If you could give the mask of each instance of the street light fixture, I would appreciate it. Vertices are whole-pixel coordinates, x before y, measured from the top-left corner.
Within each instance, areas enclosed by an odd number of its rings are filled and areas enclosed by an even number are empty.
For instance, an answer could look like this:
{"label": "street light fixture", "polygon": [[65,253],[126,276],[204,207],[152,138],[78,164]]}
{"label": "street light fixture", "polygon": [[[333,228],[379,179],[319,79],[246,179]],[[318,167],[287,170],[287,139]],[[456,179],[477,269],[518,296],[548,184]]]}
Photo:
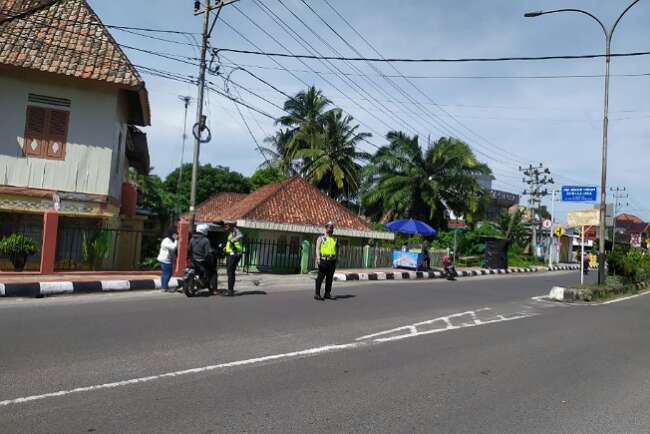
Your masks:
{"label": "street light fixture", "polygon": [[607,170],[608,123],[609,85],[610,73],[611,47],[612,37],[619,23],[623,17],[633,6],[637,4],[640,0],[635,0],[621,13],[609,31],[600,19],[591,13],[580,9],[562,9],[547,11],[532,11],[523,15],[530,18],[549,14],[565,12],[573,12],[582,14],[588,16],[597,22],[603,31],[605,36],[606,51],[605,60],[605,86],[604,107],[603,128],[602,151],[601,174],[600,206],[599,227],[599,269],[598,280],[599,284],[605,283],[605,257],[606,217],[606,193]]}

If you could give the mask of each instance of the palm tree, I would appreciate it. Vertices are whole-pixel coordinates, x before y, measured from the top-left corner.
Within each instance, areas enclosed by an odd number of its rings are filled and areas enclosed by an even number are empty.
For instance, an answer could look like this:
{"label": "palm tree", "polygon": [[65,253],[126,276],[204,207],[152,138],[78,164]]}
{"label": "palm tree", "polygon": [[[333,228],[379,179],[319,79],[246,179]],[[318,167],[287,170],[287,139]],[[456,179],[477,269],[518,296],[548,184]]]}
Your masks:
{"label": "palm tree", "polygon": [[[304,161],[302,175],[310,182],[316,185],[334,199],[350,199],[356,196],[360,187],[362,168],[361,163],[366,161],[370,158],[370,154],[357,150],[360,142],[372,135],[365,132],[358,132],[359,125],[353,125],[353,117],[346,115],[339,109],[331,109],[322,116],[322,132],[309,136],[311,147],[296,152],[296,156]],[[296,136],[297,140],[302,140],[302,130]]]}
{"label": "palm tree", "polygon": [[443,137],[424,150],[420,147],[418,136],[411,137],[403,132],[391,132],[386,135],[389,144],[379,149],[371,159],[365,173],[366,191],[362,199],[365,211],[369,216],[380,219],[389,213],[392,217],[411,217],[426,221],[437,227],[444,227],[446,219],[446,205],[457,214],[463,214],[470,222],[479,212],[482,204],[486,199],[486,193],[478,184],[476,177],[492,173],[488,166],[479,162],[468,145],[458,139]]}
{"label": "palm tree", "polygon": [[296,153],[300,150],[315,147],[317,141],[324,130],[323,126],[324,122],[323,118],[327,107],[331,105],[331,101],[325,97],[321,91],[312,86],[305,91],[301,91],[294,97],[288,99],[284,104],[284,109],[287,114],[279,118],[277,123],[287,128],[287,140],[284,147],[284,152],[285,158],[293,160]]}
{"label": "palm tree", "polygon": [[288,145],[294,134],[287,129],[280,128],[273,136],[267,137],[264,141],[271,146],[261,147],[261,151],[266,161],[260,166],[263,168],[270,167],[277,170],[287,177],[294,176],[299,172],[299,168],[294,160],[293,156],[289,155],[288,149]]}

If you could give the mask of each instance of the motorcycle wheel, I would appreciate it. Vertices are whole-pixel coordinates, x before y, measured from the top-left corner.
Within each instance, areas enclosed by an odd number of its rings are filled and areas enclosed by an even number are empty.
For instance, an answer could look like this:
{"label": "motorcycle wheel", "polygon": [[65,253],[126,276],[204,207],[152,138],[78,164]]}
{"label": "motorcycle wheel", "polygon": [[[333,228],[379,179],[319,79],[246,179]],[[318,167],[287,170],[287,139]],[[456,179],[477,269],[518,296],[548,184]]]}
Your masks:
{"label": "motorcycle wheel", "polygon": [[184,294],[188,297],[193,297],[197,294],[196,282],[195,278],[191,278],[189,279],[185,279],[183,283],[183,290]]}

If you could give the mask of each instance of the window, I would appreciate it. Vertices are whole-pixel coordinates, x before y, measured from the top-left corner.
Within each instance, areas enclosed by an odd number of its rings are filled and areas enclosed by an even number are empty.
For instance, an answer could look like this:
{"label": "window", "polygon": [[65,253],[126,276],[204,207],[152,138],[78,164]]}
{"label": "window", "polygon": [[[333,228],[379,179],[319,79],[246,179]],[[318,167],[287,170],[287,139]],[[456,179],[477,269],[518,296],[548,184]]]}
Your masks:
{"label": "window", "polygon": [[34,106],[28,106],[27,109],[23,151],[26,156],[49,159],[61,160],[65,159],[67,137],[69,118],[69,112],[67,111]]}

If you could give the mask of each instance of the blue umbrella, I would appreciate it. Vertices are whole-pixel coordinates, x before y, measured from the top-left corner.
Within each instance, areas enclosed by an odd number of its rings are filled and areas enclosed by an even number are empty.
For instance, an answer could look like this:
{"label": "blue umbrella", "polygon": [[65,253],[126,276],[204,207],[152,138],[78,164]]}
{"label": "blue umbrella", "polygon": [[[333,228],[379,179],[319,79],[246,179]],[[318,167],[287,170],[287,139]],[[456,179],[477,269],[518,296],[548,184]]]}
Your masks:
{"label": "blue umbrella", "polygon": [[399,219],[401,220],[396,220],[389,223],[385,224],[385,227],[394,232],[406,234],[419,234],[427,237],[436,235],[437,231],[427,224],[421,221],[413,219]]}

